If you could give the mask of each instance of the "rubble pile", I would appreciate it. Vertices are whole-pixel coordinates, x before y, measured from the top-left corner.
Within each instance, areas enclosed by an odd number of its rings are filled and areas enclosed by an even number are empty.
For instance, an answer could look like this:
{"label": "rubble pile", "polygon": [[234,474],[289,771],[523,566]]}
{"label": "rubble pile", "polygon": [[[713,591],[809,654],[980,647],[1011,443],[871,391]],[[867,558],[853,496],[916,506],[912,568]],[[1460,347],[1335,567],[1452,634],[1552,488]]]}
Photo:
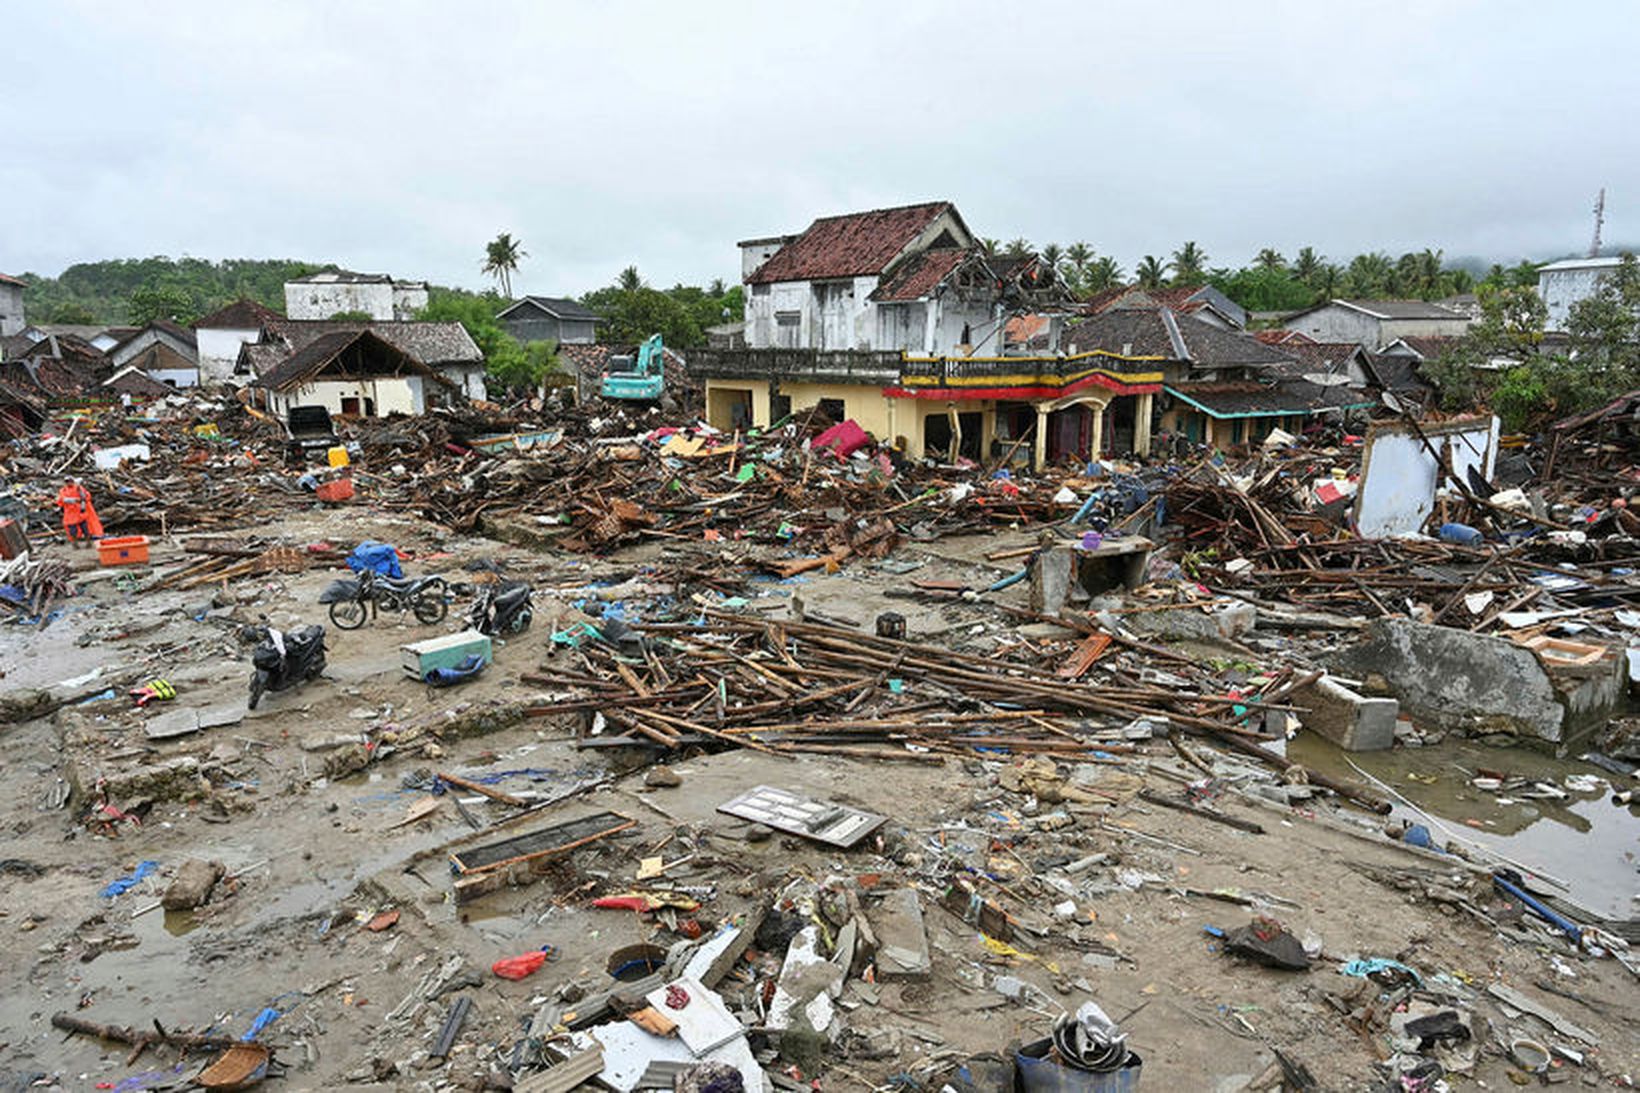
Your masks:
{"label": "rubble pile", "polygon": [[[142,419],[104,414],[10,442],[1,458],[28,552],[0,563],[10,796],[0,818],[18,837],[0,866],[10,885],[6,1083],[315,1088],[1001,1091],[1160,1088],[1405,1090],[1570,1082],[1623,1086],[1640,1066],[1626,1015],[1640,969],[1631,894],[1636,742],[1628,709],[1640,628],[1629,450],[1590,419],[1544,447],[1494,449],[1470,466],[1460,450],[1491,422],[1382,420],[1364,433],[1282,438],[1253,451],[1046,468],[918,461],[807,410],[764,431],[724,432],[651,414],[488,407],[338,424],[335,448],[301,459],[279,425],[229,400],[176,396]],[[47,504],[66,474],[82,477],[120,550],[64,547]]]}

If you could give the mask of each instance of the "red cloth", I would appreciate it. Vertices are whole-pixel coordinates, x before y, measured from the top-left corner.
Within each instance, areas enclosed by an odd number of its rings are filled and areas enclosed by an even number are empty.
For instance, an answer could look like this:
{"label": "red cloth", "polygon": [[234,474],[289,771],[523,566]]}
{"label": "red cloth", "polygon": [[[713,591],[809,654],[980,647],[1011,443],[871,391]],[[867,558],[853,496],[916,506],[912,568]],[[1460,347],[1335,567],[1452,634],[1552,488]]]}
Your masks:
{"label": "red cloth", "polygon": [[55,503],[63,509],[64,528],[70,539],[87,537],[99,538],[104,535],[103,527],[95,510],[89,491],[82,484],[68,483],[60,490]]}

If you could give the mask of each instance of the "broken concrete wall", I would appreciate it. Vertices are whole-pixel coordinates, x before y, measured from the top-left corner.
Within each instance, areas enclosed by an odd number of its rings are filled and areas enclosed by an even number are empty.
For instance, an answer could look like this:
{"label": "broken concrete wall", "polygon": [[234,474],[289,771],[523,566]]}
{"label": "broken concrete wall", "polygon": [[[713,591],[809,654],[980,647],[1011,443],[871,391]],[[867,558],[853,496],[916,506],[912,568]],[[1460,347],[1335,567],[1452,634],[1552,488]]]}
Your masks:
{"label": "broken concrete wall", "polygon": [[1612,714],[1621,693],[1621,661],[1617,656],[1607,657],[1595,671],[1576,674],[1557,668],[1552,674],[1531,650],[1501,638],[1401,619],[1379,619],[1370,624],[1363,642],[1341,651],[1333,663],[1336,671],[1365,680],[1365,691],[1392,694],[1415,722],[1477,735],[1502,732],[1557,746]]}

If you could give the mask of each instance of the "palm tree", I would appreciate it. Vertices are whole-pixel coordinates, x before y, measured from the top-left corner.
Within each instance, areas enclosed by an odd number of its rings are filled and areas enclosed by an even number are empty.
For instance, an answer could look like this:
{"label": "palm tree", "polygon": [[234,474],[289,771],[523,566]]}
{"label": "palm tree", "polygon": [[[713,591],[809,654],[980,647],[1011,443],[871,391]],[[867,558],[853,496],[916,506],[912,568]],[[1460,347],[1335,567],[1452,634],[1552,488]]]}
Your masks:
{"label": "palm tree", "polygon": [[481,272],[496,277],[503,296],[512,299],[511,276],[518,269],[520,262],[528,254],[522,248],[521,241],[513,238],[509,233],[503,232],[486,245],[486,257]]}
{"label": "palm tree", "polygon": [[1443,268],[1443,250],[1426,248],[1415,256],[1419,277],[1421,293],[1425,298],[1434,299],[1449,295],[1450,279]]}
{"label": "palm tree", "polygon": [[1323,265],[1323,261],[1316,253],[1313,247],[1305,246],[1298,253],[1292,267],[1292,273],[1300,281],[1313,287]]}
{"label": "palm tree", "polygon": [[1064,250],[1056,243],[1049,243],[1044,246],[1040,253],[1041,258],[1051,267],[1057,271],[1064,256]]}
{"label": "palm tree", "polygon": [[1003,251],[1003,256],[1007,258],[1025,258],[1031,253],[1031,245],[1028,240],[1021,237],[1017,237],[1008,242]]}
{"label": "palm tree", "polygon": [[714,278],[710,283],[707,290],[707,294],[714,297],[719,297],[725,294],[727,290],[726,284],[722,278]]}
{"label": "palm tree", "polygon": [[981,237],[977,242],[986,257],[994,257],[998,255],[1001,247],[999,240],[989,237]]}
{"label": "palm tree", "polygon": [[1331,299],[1336,298],[1344,281],[1344,273],[1337,264],[1323,261],[1317,268],[1313,282],[1313,287],[1319,290],[1322,299]]}
{"label": "palm tree", "polygon": [[1345,272],[1345,279],[1350,295],[1368,298],[1382,298],[1391,291],[1395,273],[1395,266],[1389,256],[1380,252],[1356,255]]}
{"label": "palm tree", "polygon": [[1188,241],[1172,254],[1172,265],[1175,282],[1184,285],[1198,285],[1204,280],[1207,256],[1194,241]]}
{"label": "palm tree", "polygon": [[1146,289],[1154,289],[1162,287],[1166,280],[1169,266],[1152,255],[1146,255],[1136,268],[1136,275],[1139,286]]}
{"label": "palm tree", "polygon": [[644,287],[644,283],[635,265],[629,265],[618,274],[617,286],[620,290],[630,293],[635,292]]}
{"label": "palm tree", "polygon": [[1286,269],[1287,262],[1284,256],[1278,251],[1272,248],[1261,249],[1255,259],[1255,265],[1266,271],[1280,271]]}
{"label": "palm tree", "polygon": [[1089,292],[1101,292],[1121,284],[1123,280],[1123,271],[1117,261],[1112,256],[1101,256],[1092,261],[1088,268],[1086,279],[1086,287]]}

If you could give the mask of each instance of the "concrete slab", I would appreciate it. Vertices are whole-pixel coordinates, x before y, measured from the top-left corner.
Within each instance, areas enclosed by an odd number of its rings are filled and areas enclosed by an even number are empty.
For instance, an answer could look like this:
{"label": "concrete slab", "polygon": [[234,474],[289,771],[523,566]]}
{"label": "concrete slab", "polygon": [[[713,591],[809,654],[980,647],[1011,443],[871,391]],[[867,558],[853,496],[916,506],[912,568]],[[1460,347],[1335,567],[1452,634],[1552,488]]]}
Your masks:
{"label": "concrete slab", "polygon": [[1393,747],[1400,704],[1396,699],[1384,697],[1364,697],[1330,677],[1323,676],[1312,684],[1295,692],[1293,700],[1296,705],[1308,707],[1308,712],[1302,716],[1303,725],[1337,744],[1346,751],[1384,750]]}

